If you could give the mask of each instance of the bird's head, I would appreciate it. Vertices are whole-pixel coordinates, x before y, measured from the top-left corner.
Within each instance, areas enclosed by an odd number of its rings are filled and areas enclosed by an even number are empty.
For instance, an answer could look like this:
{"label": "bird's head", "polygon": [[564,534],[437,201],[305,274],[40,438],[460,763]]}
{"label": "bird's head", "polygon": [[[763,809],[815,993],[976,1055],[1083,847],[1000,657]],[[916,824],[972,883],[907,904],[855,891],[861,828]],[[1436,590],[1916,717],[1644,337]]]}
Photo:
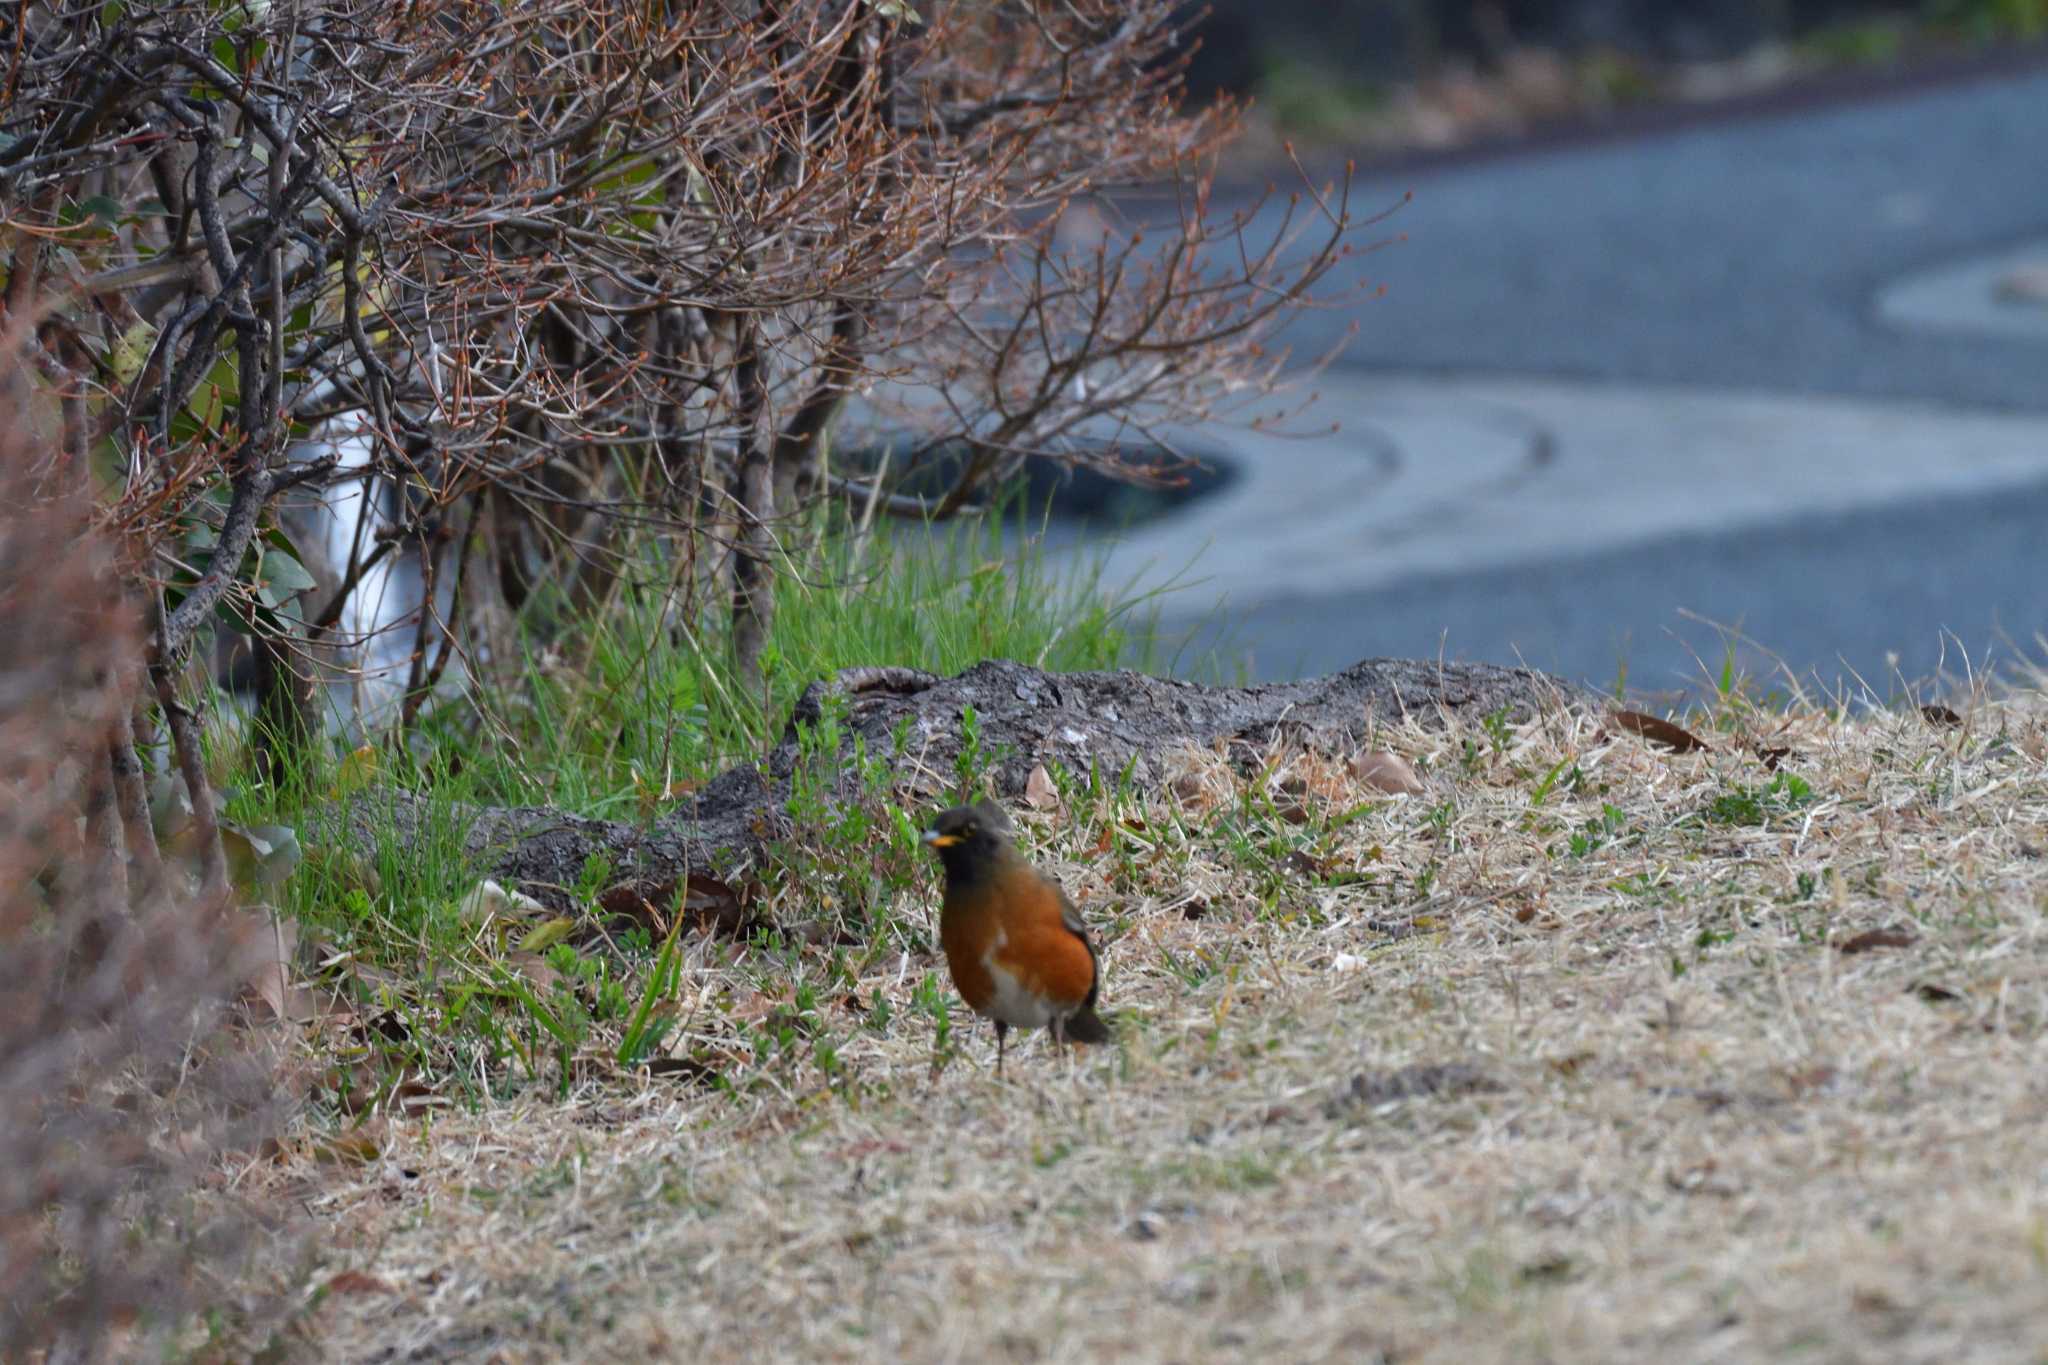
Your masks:
{"label": "bird's head", "polygon": [[979,872],[1009,856],[1011,824],[1002,809],[990,801],[960,806],[943,811],[922,837],[922,842],[937,853],[950,878],[971,878]]}

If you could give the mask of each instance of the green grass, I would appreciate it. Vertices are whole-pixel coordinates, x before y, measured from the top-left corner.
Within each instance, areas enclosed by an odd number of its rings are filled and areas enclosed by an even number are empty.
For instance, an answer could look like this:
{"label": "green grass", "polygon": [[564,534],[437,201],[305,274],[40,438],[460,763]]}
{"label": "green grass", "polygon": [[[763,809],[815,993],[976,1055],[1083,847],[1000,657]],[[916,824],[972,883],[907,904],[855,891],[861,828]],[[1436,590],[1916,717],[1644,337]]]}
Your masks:
{"label": "green grass", "polygon": [[2048,0],[1930,0],[1923,6],[1929,22],[1936,27],[1952,30],[1973,41],[1984,42],[2014,40],[2029,41],[2048,36]]}
{"label": "green grass", "polygon": [[1339,138],[1356,132],[1362,123],[1385,110],[1389,96],[1373,82],[1362,83],[1313,63],[1280,56],[1271,60],[1257,83],[1258,96],[1280,126],[1297,135],[1312,138]]}
{"label": "green grass", "polygon": [[557,630],[552,650],[531,644],[515,677],[424,718],[424,747],[467,774],[479,799],[508,804],[541,802],[590,817],[632,818],[676,783],[698,782],[773,745],[796,696],[812,682],[851,665],[899,665],[950,675],[989,657],[1018,659],[1059,670],[1151,665],[1151,598],[1120,598],[1106,589],[1096,567],[1055,567],[1015,523],[993,520],[928,528],[885,524],[865,538],[843,526],[807,528],[819,548],[808,565],[785,559],[777,574],[773,628],[763,655],[765,703],[735,677],[725,630],[673,628],[661,619],[667,568],[652,552],[642,557],[639,583],[622,583],[603,612]]}

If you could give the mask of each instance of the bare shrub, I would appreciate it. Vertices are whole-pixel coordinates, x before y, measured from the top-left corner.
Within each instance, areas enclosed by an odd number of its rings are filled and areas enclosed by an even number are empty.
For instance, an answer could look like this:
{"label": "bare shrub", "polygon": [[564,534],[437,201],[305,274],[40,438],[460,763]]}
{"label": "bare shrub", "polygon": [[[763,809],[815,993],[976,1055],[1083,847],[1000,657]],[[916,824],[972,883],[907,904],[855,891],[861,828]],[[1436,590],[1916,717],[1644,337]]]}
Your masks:
{"label": "bare shrub", "polygon": [[[601,602],[622,577],[662,596],[677,632],[730,643],[740,678],[757,679],[778,566],[803,562],[791,519],[827,498],[885,511],[956,516],[1027,458],[1090,464],[1127,479],[1172,480],[1175,465],[1133,457],[1170,423],[1208,417],[1271,392],[1280,360],[1261,341],[1325,276],[1351,227],[1341,198],[1308,192],[1289,226],[1257,243],[1208,218],[1208,159],[1233,126],[1227,105],[1183,113],[1172,1],[719,0],[247,4],[132,0],[123,5],[31,3],[0,16],[10,104],[0,120],[0,213],[13,245],[9,293],[43,280],[76,301],[43,325],[43,350],[75,385],[63,439],[124,473],[112,495],[151,514],[144,579],[167,594],[146,645],[160,687],[222,610],[277,642],[262,675],[292,695],[265,714],[304,710],[309,651],[346,640],[356,595],[394,565],[407,565],[425,605],[404,622],[402,716],[409,721],[441,682],[515,658],[507,627],[542,601]],[[288,487],[339,484],[389,501],[334,557],[281,541],[264,517]],[[894,396],[910,443],[886,473],[831,467],[828,432],[857,392]],[[1142,229],[1090,201],[1136,183],[1170,187],[1162,221]],[[934,504],[899,494],[891,482],[943,454],[957,476]]]}
{"label": "bare shrub", "polygon": [[221,1029],[223,1005],[251,969],[254,921],[215,897],[191,896],[185,869],[157,865],[145,808],[135,829],[120,791],[137,777],[130,734],[142,676],[142,623],[123,591],[119,555],[67,459],[21,440],[26,421],[0,404],[0,808],[0,1153],[0,1357],[12,1360],[42,1348],[63,1359],[99,1359],[148,1331],[170,1329],[195,1304],[232,1305],[239,1292],[205,1277],[246,1242],[249,1214],[205,1189],[223,1151],[260,1141],[269,1117],[259,1059]]}

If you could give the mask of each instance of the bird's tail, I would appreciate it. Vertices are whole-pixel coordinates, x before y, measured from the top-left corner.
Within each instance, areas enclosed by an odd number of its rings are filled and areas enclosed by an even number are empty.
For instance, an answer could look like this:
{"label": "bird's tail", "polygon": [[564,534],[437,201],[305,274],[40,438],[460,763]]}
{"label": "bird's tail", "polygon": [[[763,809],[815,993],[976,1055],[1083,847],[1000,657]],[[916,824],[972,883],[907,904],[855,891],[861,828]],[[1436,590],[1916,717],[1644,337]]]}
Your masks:
{"label": "bird's tail", "polygon": [[1096,1045],[1110,1041],[1112,1035],[1109,1027],[1090,1006],[1084,1008],[1063,1020],[1062,1033],[1067,1040]]}

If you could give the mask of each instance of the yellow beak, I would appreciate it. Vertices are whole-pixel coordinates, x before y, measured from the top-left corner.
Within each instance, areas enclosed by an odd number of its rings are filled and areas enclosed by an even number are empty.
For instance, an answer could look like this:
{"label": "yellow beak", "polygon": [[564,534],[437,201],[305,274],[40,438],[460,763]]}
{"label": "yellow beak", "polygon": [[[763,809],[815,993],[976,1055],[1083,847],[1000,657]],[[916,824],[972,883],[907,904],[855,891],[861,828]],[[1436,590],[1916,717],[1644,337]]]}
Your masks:
{"label": "yellow beak", "polygon": [[961,835],[942,833],[935,829],[926,831],[922,836],[922,842],[933,849],[942,849],[954,846],[964,841]]}

